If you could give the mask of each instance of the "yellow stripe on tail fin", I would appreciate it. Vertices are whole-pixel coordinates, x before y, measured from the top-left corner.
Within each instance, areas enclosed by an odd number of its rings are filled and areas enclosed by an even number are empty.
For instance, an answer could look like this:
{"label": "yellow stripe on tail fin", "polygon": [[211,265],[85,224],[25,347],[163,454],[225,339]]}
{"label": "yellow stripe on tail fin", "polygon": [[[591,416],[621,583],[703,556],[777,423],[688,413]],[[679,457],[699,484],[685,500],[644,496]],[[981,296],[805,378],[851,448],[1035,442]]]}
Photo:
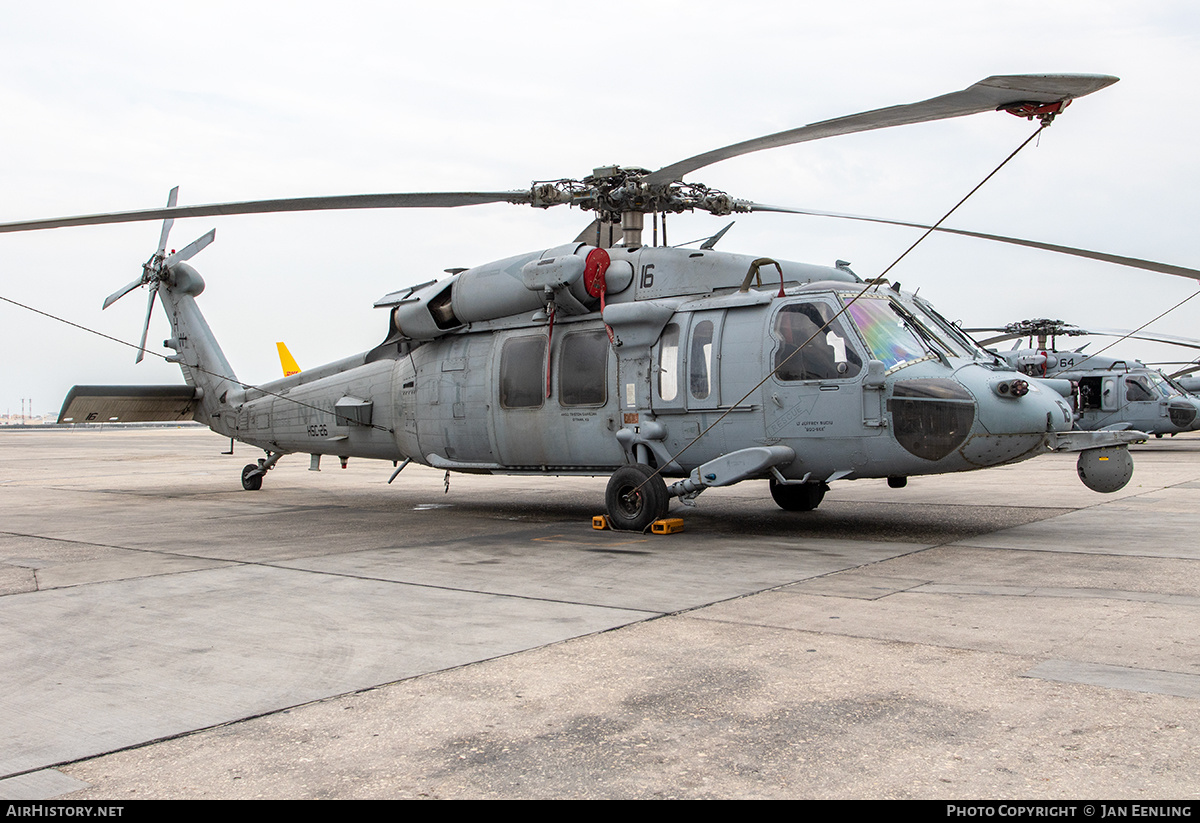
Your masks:
{"label": "yellow stripe on tail fin", "polygon": [[277,342],[277,347],[283,373],[285,377],[299,373],[301,370],[297,363],[283,342]]}

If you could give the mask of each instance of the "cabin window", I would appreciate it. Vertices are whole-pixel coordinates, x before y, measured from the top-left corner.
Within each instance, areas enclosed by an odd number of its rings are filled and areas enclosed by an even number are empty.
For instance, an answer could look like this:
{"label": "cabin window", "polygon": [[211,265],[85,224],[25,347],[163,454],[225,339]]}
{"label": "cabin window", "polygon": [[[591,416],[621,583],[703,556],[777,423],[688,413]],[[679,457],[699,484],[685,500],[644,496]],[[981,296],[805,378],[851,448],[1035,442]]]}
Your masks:
{"label": "cabin window", "polygon": [[679,356],[680,334],[680,328],[678,324],[672,323],[666,326],[660,338],[658,366],[658,395],[664,401],[674,401],[678,395],[678,379],[677,372]]}
{"label": "cabin window", "polygon": [[835,312],[831,306],[821,303],[805,303],[785,306],[775,318],[774,334],[781,342],[775,353],[775,367],[778,378],[785,381],[818,380],[854,377],[861,371],[862,359],[848,343],[848,337],[842,325],[835,318]]}
{"label": "cabin window", "polygon": [[545,368],[546,354],[546,338],[541,336],[515,338],[506,341],[502,350],[500,370],[500,403],[503,409],[541,408],[546,392]]}
{"label": "cabin window", "polygon": [[689,384],[692,397],[696,399],[705,399],[710,395],[713,357],[713,342],[714,326],[711,320],[703,320],[693,328],[689,356]]}
{"label": "cabin window", "polygon": [[606,401],[608,352],[609,348],[607,334],[602,330],[569,334],[563,340],[559,362],[560,403],[564,406],[602,406]]}

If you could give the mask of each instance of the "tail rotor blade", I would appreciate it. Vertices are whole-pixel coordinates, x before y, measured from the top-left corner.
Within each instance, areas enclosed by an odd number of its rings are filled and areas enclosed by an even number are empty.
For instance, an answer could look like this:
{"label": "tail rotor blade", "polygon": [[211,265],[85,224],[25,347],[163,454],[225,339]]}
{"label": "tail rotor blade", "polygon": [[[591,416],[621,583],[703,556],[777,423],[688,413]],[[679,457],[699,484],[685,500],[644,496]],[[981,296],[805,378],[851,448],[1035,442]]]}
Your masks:
{"label": "tail rotor blade", "polygon": [[215,238],[215,228],[182,249],[170,255],[164,262],[164,266],[168,268],[176,262],[186,261],[213,242]]}
{"label": "tail rotor blade", "polygon": [[[173,218],[167,217],[164,221],[160,236],[160,241],[158,245],[158,254],[162,255],[165,250],[169,233],[173,224]],[[176,206],[179,187],[175,186],[170,192],[168,197],[167,208],[172,208]]]}
{"label": "tail rotor blade", "polygon": [[140,341],[138,354],[135,363],[140,363],[144,358],[147,336],[155,299],[158,284],[154,282],[149,290],[149,297],[144,326]]}
{"label": "tail rotor blade", "polygon": [[143,279],[140,277],[108,296],[104,301],[102,309],[106,309],[126,294],[142,285]]}

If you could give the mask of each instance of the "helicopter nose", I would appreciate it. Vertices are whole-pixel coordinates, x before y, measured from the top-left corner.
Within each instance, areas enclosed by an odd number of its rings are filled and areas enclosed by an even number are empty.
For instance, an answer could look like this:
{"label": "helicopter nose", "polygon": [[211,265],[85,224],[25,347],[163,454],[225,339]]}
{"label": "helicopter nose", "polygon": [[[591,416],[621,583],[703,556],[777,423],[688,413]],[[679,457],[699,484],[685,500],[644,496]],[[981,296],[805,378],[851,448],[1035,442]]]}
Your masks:
{"label": "helicopter nose", "polygon": [[929,460],[942,460],[957,450],[971,465],[986,466],[1007,462],[1043,447],[1047,431],[1068,431],[1072,425],[1072,414],[1062,395],[1049,386],[1021,379],[1015,374],[1001,374],[971,365],[960,370],[951,378],[926,378],[897,381],[889,402],[895,439],[911,454]]}
{"label": "helicopter nose", "polygon": [[968,367],[955,374],[979,399],[979,424],[990,435],[1042,435],[1049,431],[1059,432],[1071,430],[1073,423],[1073,416],[1070,405],[1054,384],[1012,374],[988,372],[977,367]]}
{"label": "helicopter nose", "polygon": [[1065,398],[1053,387],[1014,373],[998,372],[978,366],[969,366],[958,370],[954,376],[975,399],[976,418],[969,437],[965,438],[959,450],[963,458],[973,465],[982,467],[1000,464],[1023,458],[1044,448],[1047,432],[1061,432],[1071,430],[1073,417]]}

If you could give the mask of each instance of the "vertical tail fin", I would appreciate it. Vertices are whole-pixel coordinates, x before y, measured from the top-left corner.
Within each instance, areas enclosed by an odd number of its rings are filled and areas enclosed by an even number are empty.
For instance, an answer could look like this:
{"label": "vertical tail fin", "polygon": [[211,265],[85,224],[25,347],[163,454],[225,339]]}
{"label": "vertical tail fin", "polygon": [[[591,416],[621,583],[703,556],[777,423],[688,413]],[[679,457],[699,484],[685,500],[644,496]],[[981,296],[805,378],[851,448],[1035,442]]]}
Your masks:
{"label": "vertical tail fin", "polygon": [[[105,298],[104,309],[140,286],[149,286],[149,298],[137,361],[143,360],[155,296],[162,304],[171,327],[172,337],[163,343],[176,351],[168,360],[180,365],[186,383],[194,389],[192,400],[195,404],[195,418],[221,433],[230,434],[237,427],[230,411],[242,389],[194,299],[204,290],[204,282],[197,271],[185,262],[211,243],[216,235],[214,229],[180,250],[168,252],[166,244],[173,220],[169,218],[164,221],[157,250],[143,266],[140,277]],[[168,199],[168,209],[177,202],[177,189],[172,189]]]}

